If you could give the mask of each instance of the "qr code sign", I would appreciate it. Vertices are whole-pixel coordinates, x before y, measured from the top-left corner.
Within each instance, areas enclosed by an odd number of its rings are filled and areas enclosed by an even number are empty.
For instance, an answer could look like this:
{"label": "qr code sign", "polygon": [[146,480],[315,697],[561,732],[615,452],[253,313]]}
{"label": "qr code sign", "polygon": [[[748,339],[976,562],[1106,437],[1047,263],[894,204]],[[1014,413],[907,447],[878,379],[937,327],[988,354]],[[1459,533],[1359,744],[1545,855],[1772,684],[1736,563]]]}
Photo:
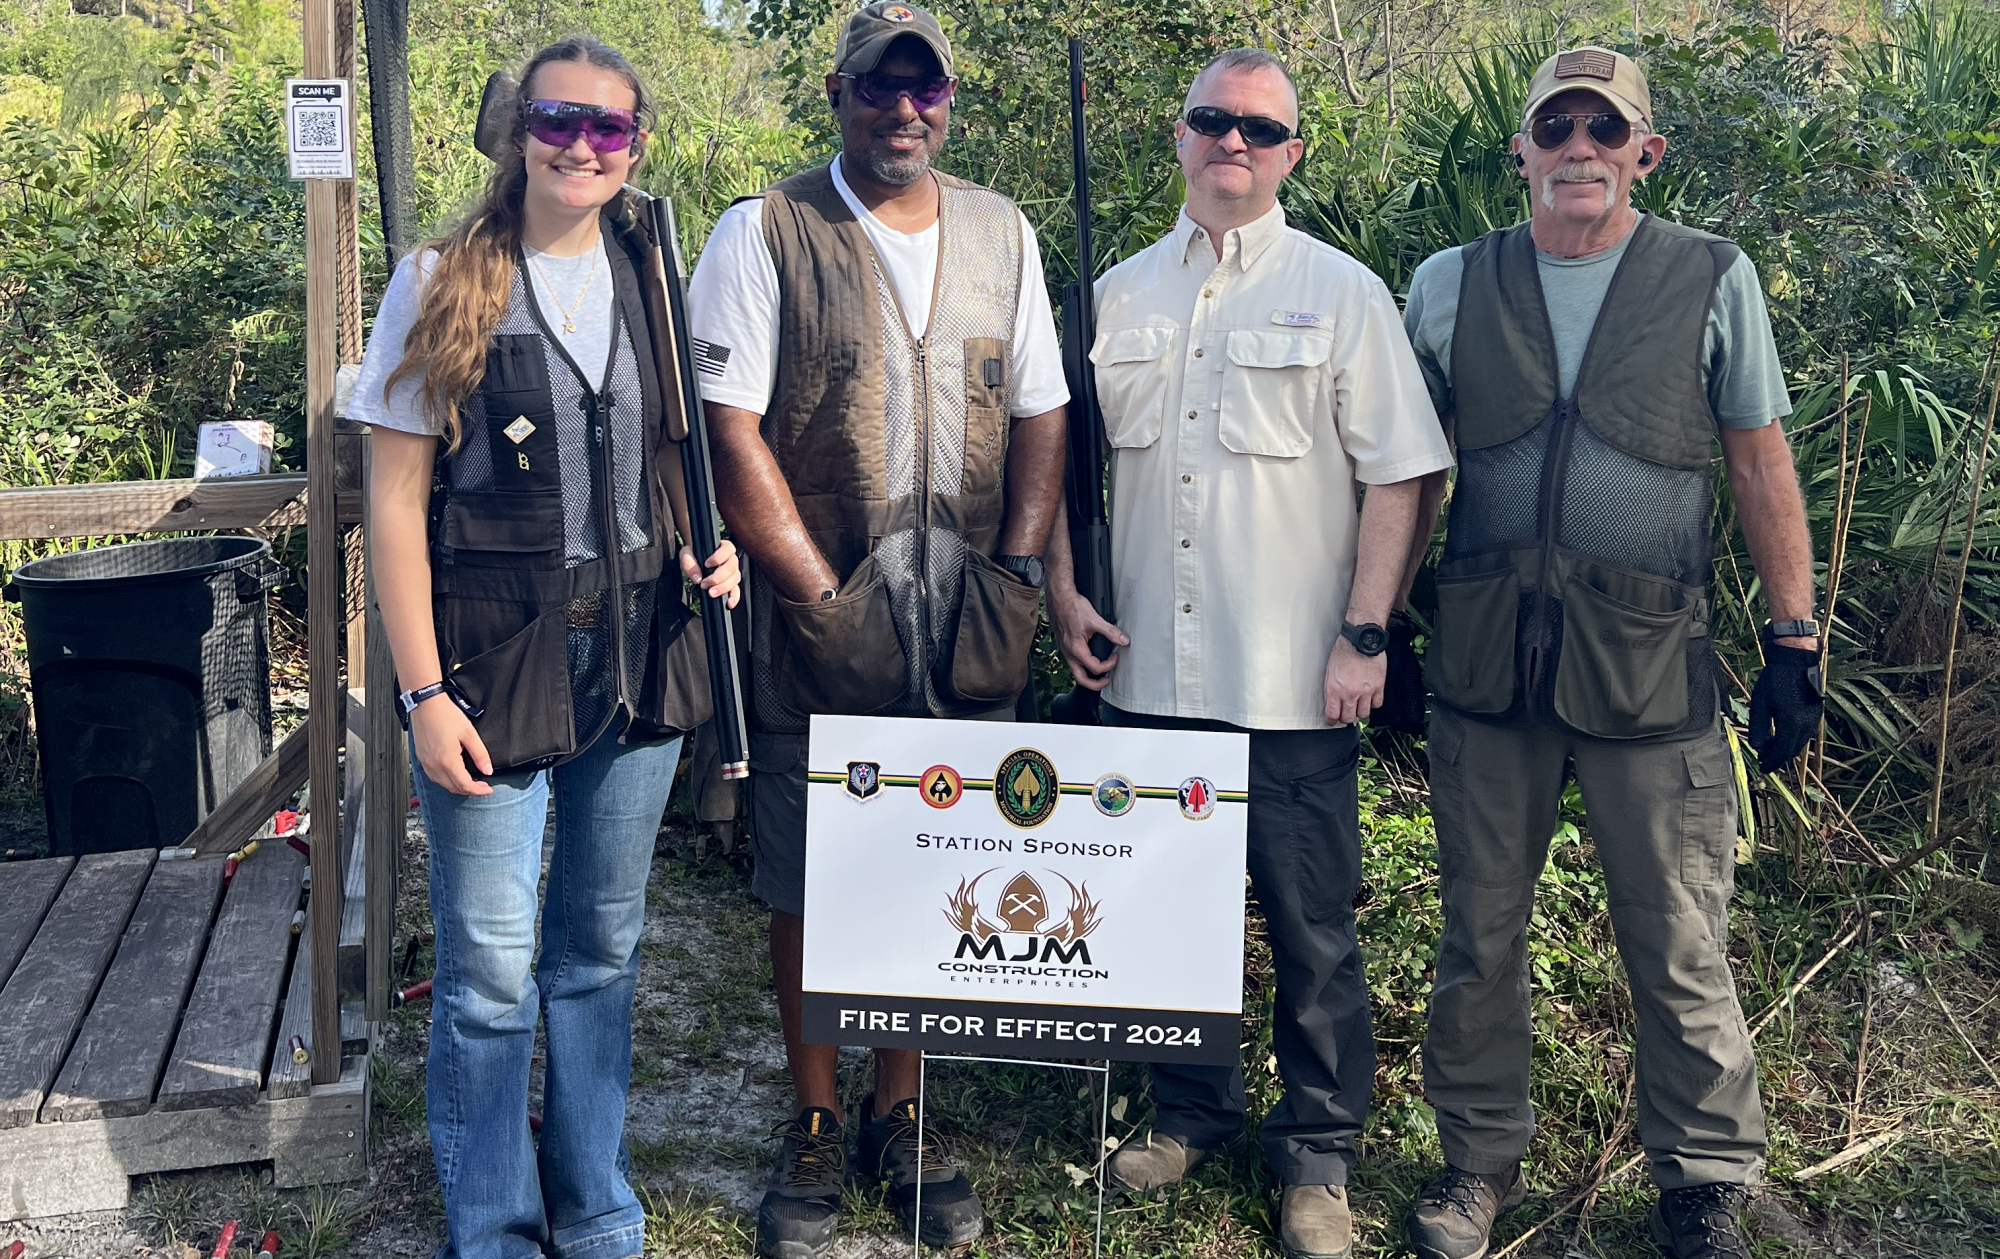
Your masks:
{"label": "qr code sign", "polygon": [[293,146],[295,151],[303,153],[336,153],[342,150],[342,109],[338,106],[303,106],[294,108],[293,115],[295,132]]}

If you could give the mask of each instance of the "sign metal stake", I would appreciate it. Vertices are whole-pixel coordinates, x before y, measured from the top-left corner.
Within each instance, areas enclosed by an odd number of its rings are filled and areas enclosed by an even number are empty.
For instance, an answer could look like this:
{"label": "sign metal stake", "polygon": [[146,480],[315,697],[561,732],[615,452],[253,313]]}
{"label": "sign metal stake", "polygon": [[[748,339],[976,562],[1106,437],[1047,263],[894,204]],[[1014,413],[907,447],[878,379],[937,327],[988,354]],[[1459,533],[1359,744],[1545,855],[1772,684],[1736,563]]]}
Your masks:
{"label": "sign metal stake", "polygon": [[1097,1193],[1094,1226],[1093,1259],[1101,1257],[1108,1158],[1108,1138],[1111,1060],[1106,1058],[1100,1066],[1056,1061],[932,1053],[920,1052],[920,1077],[917,1107],[918,1172],[914,1210],[913,1258],[921,1259],[923,1244],[921,1237],[921,1213],[924,1158],[924,1131],[928,1064],[932,1061],[956,1063],[978,1063],[1026,1066],[1091,1074],[1101,1077],[1102,1088],[1099,1101],[1093,1169]]}

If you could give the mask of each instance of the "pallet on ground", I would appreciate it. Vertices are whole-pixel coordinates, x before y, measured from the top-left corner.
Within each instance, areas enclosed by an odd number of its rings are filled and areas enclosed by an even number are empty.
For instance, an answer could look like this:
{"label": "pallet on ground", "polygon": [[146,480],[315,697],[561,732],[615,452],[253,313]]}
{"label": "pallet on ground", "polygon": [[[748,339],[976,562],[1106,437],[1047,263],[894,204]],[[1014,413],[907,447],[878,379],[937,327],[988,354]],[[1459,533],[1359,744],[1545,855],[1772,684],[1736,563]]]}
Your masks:
{"label": "pallet on ground", "polygon": [[[292,1061],[278,1027],[291,975],[304,975],[310,964],[294,967],[291,922],[300,901],[304,863],[294,849],[267,841],[224,888],[220,856],[161,862],[150,849],[0,865],[0,1220],[122,1207],[135,1174],[269,1160],[280,1186],[350,1179],[365,1173],[368,1041],[363,1027],[338,1082],[316,1087],[272,1068]],[[308,993],[290,994],[305,1009]]]}

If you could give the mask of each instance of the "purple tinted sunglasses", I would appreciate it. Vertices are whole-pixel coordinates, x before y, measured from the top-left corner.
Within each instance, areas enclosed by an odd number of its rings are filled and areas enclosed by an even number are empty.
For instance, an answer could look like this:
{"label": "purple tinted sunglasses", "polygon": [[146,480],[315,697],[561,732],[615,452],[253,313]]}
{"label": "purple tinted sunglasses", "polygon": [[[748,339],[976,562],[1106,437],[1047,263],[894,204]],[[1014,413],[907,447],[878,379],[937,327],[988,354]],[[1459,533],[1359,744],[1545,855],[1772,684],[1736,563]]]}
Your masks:
{"label": "purple tinted sunglasses", "polygon": [[957,78],[950,75],[898,76],[875,71],[871,71],[858,75],[842,73],[839,77],[852,83],[855,95],[864,105],[877,110],[893,110],[901,97],[908,96],[914,110],[920,113],[933,108],[953,95]]}
{"label": "purple tinted sunglasses", "polygon": [[581,134],[594,153],[603,154],[625,150],[631,145],[639,129],[632,110],[548,99],[536,99],[523,104],[523,122],[527,132],[543,143],[559,149],[569,148]]}

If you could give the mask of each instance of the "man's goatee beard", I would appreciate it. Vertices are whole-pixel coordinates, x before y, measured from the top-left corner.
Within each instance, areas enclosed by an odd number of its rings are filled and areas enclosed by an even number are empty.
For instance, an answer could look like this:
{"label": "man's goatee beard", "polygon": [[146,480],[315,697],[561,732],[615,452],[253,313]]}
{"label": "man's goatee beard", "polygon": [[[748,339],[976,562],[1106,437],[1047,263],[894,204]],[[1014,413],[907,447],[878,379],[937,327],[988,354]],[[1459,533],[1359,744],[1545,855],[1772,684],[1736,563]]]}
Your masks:
{"label": "man's goatee beard", "polygon": [[867,176],[874,182],[895,187],[904,187],[913,184],[929,170],[933,157],[926,148],[906,154],[884,154],[871,151],[863,154],[861,163]]}

